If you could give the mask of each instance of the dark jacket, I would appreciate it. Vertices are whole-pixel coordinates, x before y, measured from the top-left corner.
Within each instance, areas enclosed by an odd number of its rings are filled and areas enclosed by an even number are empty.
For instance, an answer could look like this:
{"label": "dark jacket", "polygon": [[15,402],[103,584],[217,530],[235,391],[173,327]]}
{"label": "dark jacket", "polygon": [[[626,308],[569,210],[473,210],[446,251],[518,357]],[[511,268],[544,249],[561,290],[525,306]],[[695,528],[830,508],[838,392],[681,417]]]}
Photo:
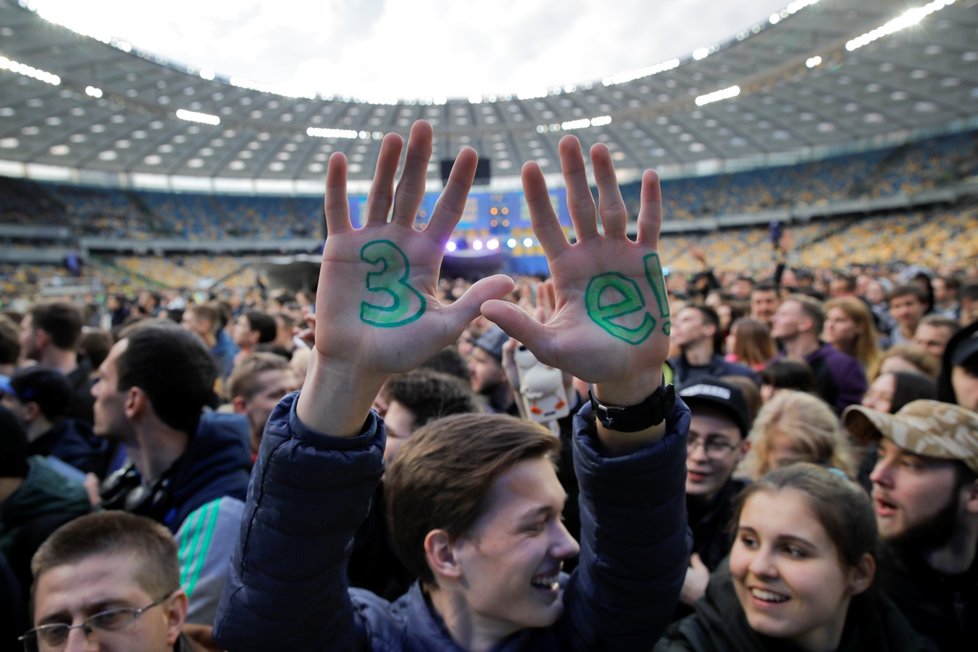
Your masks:
{"label": "dark jacket", "polygon": [[85,473],[92,472],[101,478],[106,472],[108,444],[107,440],[96,437],[88,423],[69,418],[61,418],[56,421],[50,430],[28,444],[29,455],[53,456]]}
{"label": "dark jacket", "polygon": [[92,378],[93,367],[87,356],[81,354],[78,358],[77,368],[65,375],[71,388],[71,398],[66,416],[92,425],[94,421],[93,409],[94,401],[91,391],[96,381]]}
{"label": "dark jacket", "polygon": [[[684,651],[707,652],[801,652],[800,648],[784,640],[761,635],[751,628],[736,596],[726,561],[711,576],[706,594],[696,605],[694,614],[674,624],[655,647],[653,652],[675,652]],[[860,594],[850,602],[842,637],[836,652],[928,652],[937,650],[931,643],[916,633],[892,602],[879,596]]]}
{"label": "dark jacket", "polygon": [[0,553],[4,554],[25,592],[29,590],[32,583],[30,561],[35,551],[52,532],[65,523],[92,510],[87,494],[81,484],[71,482],[52,468],[44,458],[35,456],[28,459],[29,469],[23,483],[0,506]]}
{"label": "dark jacket", "polygon": [[955,576],[947,575],[932,570],[920,556],[898,553],[892,546],[884,546],[880,556],[876,583],[900,608],[914,628],[934,642],[942,651],[973,650],[978,646],[978,555],[967,573]]}
{"label": "dark jacket", "polygon": [[[250,486],[241,535],[213,632],[218,643],[231,650],[379,650],[404,651],[459,650],[417,585],[393,605],[365,591],[348,590],[344,568],[349,541],[369,509],[369,501],[382,474],[385,435],[382,421],[372,413],[359,436],[340,439],[312,432],[301,423],[295,413],[296,394],[289,395],[275,408],[267,425]],[[676,603],[684,577],[689,551],[683,496],[686,434],[689,422],[688,408],[679,401],[667,420],[668,433],[660,442],[623,457],[604,457],[597,442],[589,403],[578,414],[574,441],[576,470],[581,486],[582,551],[580,565],[564,586],[564,613],[552,627],[518,631],[498,646],[498,650],[647,650],[663,632]]]}
{"label": "dark jacket", "polygon": [[152,485],[145,484],[134,466],[130,462],[102,484],[102,506],[106,509],[121,509],[156,520],[176,534],[187,516],[205,504],[227,496],[244,502],[251,463],[248,422],[242,415],[208,412],[202,415],[195,436],[191,438],[185,451]]}
{"label": "dark jacket", "polygon": [[695,496],[688,496],[686,501],[689,523],[693,538],[693,551],[700,556],[702,561],[712,572],[728,554],[732,543],[732,536],[729,528],[733,513],[735,498],[747,484],[745,480],[730,478],[716,495],[708,500]]}
{"label": "dark jacket", "polygon": [[[733,539],[730,525],[733,515],[735,498],[747,484],[746,480],[730,478],[715,496],[709,499],[687,495],[686,501],[689,524],[693,539],[693,552],[700,556],[702,562],[711,571],[716,569],[729,553]],[[677,605],[673,620],[679,620],[692,614],[694,609],[682,602]]]}
{"label": "dark jacket", "polygon": [[727,361],[720,355],[714,355],[707,365],[701,366],[690,365],[683,353],[673,358],[669,358],[668,363],[673,371],[673,379],[677,392],[683,388],[691,386],[704,377],[710,377],[717,378],[730,375],[747,377],[760,385],[760,376],[748,367],[740,364]]}
{"label": "dark jacket", "polygon": [[240,415],[209,412],[205,412],[200,421],[196,434],[191,440],[185,452],[172,466],[168,473],[171,499],[170,508],[160,521],[175,533],[189,514],[205,504],[224,497],[229,497],[245,501],[251,464],[248,421]]}
{"label": "dark jacket", "polygon": [[839,415],[847,406],[860,403],[867,389],[867,382],[865,373],[857,360],[853,357],[836,349],[829,344],[823,342],[819,348],[805,357],[814,374],[816,391]]}

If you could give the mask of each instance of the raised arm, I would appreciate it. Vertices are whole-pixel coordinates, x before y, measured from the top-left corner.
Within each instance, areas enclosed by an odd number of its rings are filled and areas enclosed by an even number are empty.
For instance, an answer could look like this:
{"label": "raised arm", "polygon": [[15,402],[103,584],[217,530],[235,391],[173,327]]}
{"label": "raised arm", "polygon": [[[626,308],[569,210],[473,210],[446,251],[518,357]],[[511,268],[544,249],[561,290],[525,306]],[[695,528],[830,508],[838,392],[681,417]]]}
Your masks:
{"label": "raised arm", "polygon": [[513,286],[509,277],[490,277],[474,285],[455,303],[444,307],[434,295],[444,245],[458,220],[473,178],[477,158],[474,150],[464,149],[458,156],[449,181],[426,228],[415,229],[415,217],[423,197],[424,179],[432,149],[432,131],[428,123],[415,123],[408,142],[406,161],[395,193],[393,184],[403,143],[396,134],[384,139],[368,201],[366,225],[355,230],[350,223],[346,190],[346,159],[335,153],[328,166],[325,208],[329,233],[324,250],[316,304],[315,345],[304,387],[298,397],[290,394],[277,405],[268,422],[250,482],[241,533],[215,624],[215,638],[226,648],[237,651],[282,650],[363,649],[368,633],[348,593],[346,569],[348,547],[366,515],[383,470],[383,429],[378,420],[368,417],[373,398],[390,373],[410,370],[459,336],[485,299],[503,296]]}
{"label": "raised arm", "polygon": [[325,210],[328,235],[323,255],[316,304],[316,338],[307,378],[297,408],[299,419],[310,429],[339,436],[358,435],[376,394],[389,374],[408,371],[459,337],[466,324],[476,317],[484,300],[504,296],[512,287],[512,280],[502,275],[486,278],[473,285],[457,302],[444,306],[436,297],[436,285],[445,245],[460,218],[475,172],[477,157],[475,150],[466,147],[459,153],[449,179],[427,226],[422,231],[415,228],[415,219],[423,198],[427,168],[432,151],[432,129],[425,121],[412,126],[403,170],[395,193],[394,180],[402,147],[401,137],[391,133],[383,140],[368,198],[366,223],[360,229],[352,228],[346,190],[347,161],[342,153],[332,154],[327,168]]}
{"label": "raised arm", "polygon": [[[658,176],[650,169],[643,174],[637,239],[633,242],[626,237],[627,215],[608,148],[602,144],[592,146],[590,154],[599,196],[597,207],[589,189],[580,142],[573,136],[565,136],[559,143],[560,160],[567,191],[568,202],[577,242],[569,244],[552,208],[543,175],[537,163],[525,163],[521,176],[535,232],[547,256],[555,288],[555,311],[543,325],[514,305],[492,300],[483,305],[483,313],[532,350],[538,359],[592,384],[595,397],[603,404],[628,407],[642,402],[661,385],[662,367],[669,349],[670,315],[657,247],[662,215]],[[626,452],[662,438],[663,424],[627,435],[599,427],[598,433],[606,447],[613,452]]]}

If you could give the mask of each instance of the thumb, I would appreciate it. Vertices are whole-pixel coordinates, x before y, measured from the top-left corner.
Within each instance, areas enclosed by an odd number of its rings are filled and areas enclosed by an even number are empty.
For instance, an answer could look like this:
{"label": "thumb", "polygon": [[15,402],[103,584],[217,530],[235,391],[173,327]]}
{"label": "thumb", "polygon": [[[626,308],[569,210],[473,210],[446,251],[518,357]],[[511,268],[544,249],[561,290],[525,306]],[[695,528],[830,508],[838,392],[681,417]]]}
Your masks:
{"label": "thumb", "polygon": [[708,571],[708,569],[703,562],[701,558],[697,553],[692,553],[690,560],[690,567],[694,569],[699,570]]}

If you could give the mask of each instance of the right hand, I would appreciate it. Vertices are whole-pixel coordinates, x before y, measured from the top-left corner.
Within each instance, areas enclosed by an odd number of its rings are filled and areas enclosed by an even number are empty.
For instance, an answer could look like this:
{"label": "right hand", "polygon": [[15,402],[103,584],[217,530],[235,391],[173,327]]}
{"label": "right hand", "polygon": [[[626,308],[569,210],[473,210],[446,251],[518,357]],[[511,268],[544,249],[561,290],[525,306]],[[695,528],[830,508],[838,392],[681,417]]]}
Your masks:
{"label": "right hand", "polygon": [[690,559],[690,563],[680,595],[680,601],[687,606],[693,606],[705,593],[709,583],[710,575],[709,569],[702,561],[698,554],[693,553]]}
{"label": "right hand", "polygon": [[[325,211],[328,235],[324,249],[316,302],[315,340],[308,377],[297,408],[300,419],[312,429],[340,436],[357,434],[377,392],[390,373],[407,372],[455,340],[470,321],[477,316],[483,301],[504,296],[514,285],[510,278],[496,275],[477,282],[452,304],[443,305],[436,296],[438,274],[445,246],[462,213],[474,176],[478,155],[469,147],[459,152],[452,173],[425,229],[415,229],[415,219],[424,196],[425,178],[432,149],[431,125],[419,120],[412,128],[403,171],[395,193],[393,185],[402,147],[401,137],[389,133],[382,142],[366,208],[366,223],[360,230],[352,227],[346,189],[346,159],[340,152],[331,155],[326,176]],[[393,217],[388,223],[388,215],[393,204]]]}

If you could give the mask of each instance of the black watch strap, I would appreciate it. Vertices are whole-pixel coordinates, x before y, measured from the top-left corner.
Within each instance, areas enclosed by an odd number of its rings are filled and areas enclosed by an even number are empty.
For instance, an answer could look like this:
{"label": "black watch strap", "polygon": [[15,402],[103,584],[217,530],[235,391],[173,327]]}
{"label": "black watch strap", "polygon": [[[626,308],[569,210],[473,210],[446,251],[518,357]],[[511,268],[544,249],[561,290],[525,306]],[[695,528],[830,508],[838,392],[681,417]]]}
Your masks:
{"label": "black watch strap", "polygon": [[630,406],[613,406],[600,403],[595,397],[593,392],[589,391],[590,402],[594,413],[603,426],[609,429],[621,432],[637,432],[661,424],[674,406],[676,398],[674,385],[670,384],[659,387],[639,404]]}

